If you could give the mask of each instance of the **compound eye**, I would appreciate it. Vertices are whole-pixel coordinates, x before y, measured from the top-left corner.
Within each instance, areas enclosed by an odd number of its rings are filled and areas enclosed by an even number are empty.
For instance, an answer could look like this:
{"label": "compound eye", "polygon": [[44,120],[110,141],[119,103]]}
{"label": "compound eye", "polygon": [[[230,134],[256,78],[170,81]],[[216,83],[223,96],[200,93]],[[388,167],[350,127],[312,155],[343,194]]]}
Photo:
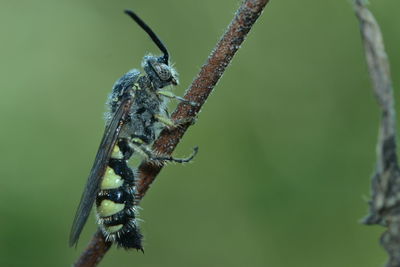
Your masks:
{"label": "compound eye", "polygon": [[169,81],[167,80],[171,79],[171,74],[170,67],[164,64],[158,64],[154,66],[154,69],[160,79],[164,81]]}

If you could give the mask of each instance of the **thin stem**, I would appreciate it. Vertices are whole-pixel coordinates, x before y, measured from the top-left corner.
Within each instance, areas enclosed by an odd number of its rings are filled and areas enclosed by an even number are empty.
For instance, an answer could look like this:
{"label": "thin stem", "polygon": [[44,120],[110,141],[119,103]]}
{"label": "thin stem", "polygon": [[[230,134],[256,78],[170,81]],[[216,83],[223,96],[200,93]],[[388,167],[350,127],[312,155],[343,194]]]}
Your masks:
{"label": "thin stem", "polygon": [[396,151],[396,119],[392,84],[388,57],[385,51],[383,39],[379,26],[372,13],[367,9],[365,0],[355,0],[355,11],[360,23],[360,29],[369,71],[372,80],[374,92],[381,110],[381,119],[378,140],[376,149],[377,155],[376,169],[372,179],[372,198],[369,203],[370,209],[369,215],[364,219],[364,223],[369,225],[378,224],[387,227],[381,238],[380,242],[389,254],[389,259],[386,265],[391,267],[400,266],[400,176]]}
{"label": "thin stem", "polygon": [[106,242],[103,235],[99,229],[94,235],[85,250],[77,261],[74,265],[75,266],[96,266],[101,260],[106,253],[110,248],[112,244],[111,242]]}
{"label": "thin stem", "polygon": [[[248,33],[262,12],[269,0],[245,0],[238,9],[233,19],[225,32],[187,91],[184,98],[190,101],[200,104],[195,106],[184,103],[180,103],[172,115],[172,119],[183,120],[190,118],[195,118],[211,93],[227,67],[245,39]],[[188,123],[172,130],[165,129],[161,133],[159,137],[153,145],[153,149],[165,155],[169,155],[172,153],[191,124]],[[87,267],[96,266],[108,249],[95,249],[98,247],[107,247],[103,238],[99,238],[101,232],[97,231],[90,244],[82,254],[80,258],[75,265],[77,267]],[[151,184],[164,166],[148,163],[142,163],[139,168],[140,177],[138,187],[138,194],[140,199],[144,197]]]}

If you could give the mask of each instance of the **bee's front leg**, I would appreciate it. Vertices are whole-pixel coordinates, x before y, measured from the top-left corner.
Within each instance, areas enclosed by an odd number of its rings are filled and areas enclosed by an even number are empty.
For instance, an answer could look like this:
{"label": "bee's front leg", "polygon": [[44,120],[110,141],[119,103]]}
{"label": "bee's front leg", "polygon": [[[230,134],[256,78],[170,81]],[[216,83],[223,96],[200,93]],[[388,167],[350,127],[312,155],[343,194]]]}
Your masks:
{"label": "bee's front leg", "polygon": [[191,101],[188,100],[183,98],[184,97],[177,96],[170,91],[164,90],[158,90],[157,93],[158,95],[173,99],[175,99],[187,104],[194,106],[199,106],[199,104],[195,102]]}

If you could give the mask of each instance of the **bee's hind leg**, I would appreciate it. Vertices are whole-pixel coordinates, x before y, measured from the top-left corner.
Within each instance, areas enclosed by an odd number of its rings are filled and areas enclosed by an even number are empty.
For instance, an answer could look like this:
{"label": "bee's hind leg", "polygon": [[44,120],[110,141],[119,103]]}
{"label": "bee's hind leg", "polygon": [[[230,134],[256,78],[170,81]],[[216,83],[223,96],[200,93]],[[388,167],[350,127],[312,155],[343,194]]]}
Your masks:
{"label": "bee's hind leg", "polygon": [[177,158],[170,156],[163,156],[155,155],[154,157],[150,157],[149,160],[153,161],[170,162],[183,163],[187,163],[193,160],[193,159],[196,155],[198,151],[198,147],[197,146],[193,148],[193,152],[192,153],[189,157],[185,158]]}

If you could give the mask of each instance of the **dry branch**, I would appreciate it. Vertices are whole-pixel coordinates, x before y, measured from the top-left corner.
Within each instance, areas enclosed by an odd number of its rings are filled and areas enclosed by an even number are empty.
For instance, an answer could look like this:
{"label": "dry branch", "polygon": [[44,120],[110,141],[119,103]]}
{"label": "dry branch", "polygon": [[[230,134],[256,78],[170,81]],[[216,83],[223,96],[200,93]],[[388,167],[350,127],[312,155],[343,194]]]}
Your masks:
{"label": "dry branch", "polygon": [[[173,119],[195,118],[205,102],[237,51],[246,37],[248,33],[262,12],[269,0],[247,0],[242,3],[224,34],[201,69],[200,72],[186,92],[184,97],[189,100],[200,104],[197,106],[192,106],[182,103],[177,108],[172,115]],[[104,239],[100,231],[97,231],[89,245],[75,264],[76,267],[87,267],[96,266],[108,250],[110,246]],[[168,155],[172,153],[188,128],[191,124],[186,124],[181,127],[171,130],[163,130],[154,144],[153,149]],[[163,167],[152,164],[143,164],[139,167],[140,177],[138,188],[140,198],[143,197],[156,177]]]}
{"label": "dry branch", "polygon": [[377,148],[377,158],[376,169],[372,179],[372,198],[369,203],[370,211],[369,215],[364,219],[364,223],[369,225],[378,224],[387,227],[381,238],[380,242],[389,254],[389,259],[386,265],[391,267],[400,266],[400,175],[397,158],[396,149],[396,119],[393,92],[388,58],[384,46],[383,40],[379,26],[371,12],[367,8],[364,0],[355,0],[355,11],[360,23],[360,28],[369,71],[372,80],[374,92],[381,110],[381,118]]}
{"label": "dry branch", "polygon": [[104,237],[101,231],[98,230],[94,235],[92,239],[87,247],[78,260],[74,265],[75,266],[96,266],[101,260],[105,254],[109,249],[113,243],[105,241]]}

